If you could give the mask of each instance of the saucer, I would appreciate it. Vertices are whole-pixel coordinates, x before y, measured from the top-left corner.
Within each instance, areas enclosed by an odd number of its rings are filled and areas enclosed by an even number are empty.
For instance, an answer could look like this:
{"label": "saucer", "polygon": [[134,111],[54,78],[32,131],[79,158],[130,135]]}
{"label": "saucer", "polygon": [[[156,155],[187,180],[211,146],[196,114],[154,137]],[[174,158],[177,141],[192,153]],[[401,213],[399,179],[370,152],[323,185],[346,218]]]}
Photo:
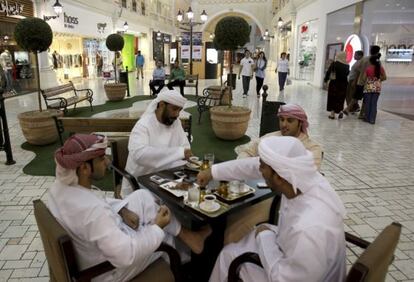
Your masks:
{"label": "saucer", "polygon": [[219,203],[215,202],[209,207],[206,205],[206,202],[201,202],[203,203],[199,204],[199,208],[204,211],[209,213],[218,211],[220,208],[221,207]]}
{"label": "saucer", "polygon": [[199,162],[198,161],[199,165],[193,164],[195,163],[187,162],[186,165],[188,168],[195,169],[200,169],[200,167],[202,163],[203,162]]}

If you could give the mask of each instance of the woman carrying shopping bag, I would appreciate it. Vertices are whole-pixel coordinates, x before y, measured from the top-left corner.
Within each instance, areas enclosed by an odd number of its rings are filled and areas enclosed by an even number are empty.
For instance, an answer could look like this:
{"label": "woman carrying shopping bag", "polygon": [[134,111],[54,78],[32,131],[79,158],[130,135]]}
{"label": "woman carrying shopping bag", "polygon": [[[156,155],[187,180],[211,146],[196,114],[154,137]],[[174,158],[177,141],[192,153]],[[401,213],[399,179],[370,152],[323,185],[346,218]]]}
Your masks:
{"label": "woman carrying shopping bag", "polygon": [[329,82],[327,100],[327,111],[330,112],[329,119],[335,119],[335,114],[338,114],[338,119],[343,118],[343,114],[344,104],[346,96],[347,85],[348,85],[347,77],[349,73],[349,66],[346,61],[346,56],[345,52],[341,52],[336,55],[335,61],[331,64],[326,73],[324,80],[325,83]]}
{"label": "woman carrying shopping bag", "polygon": [[380,58],[382,54],[379,53],[371,56],[369,60],[370,64],[362,75],[363,75],[364,87],[365,115],[364,121],[368,122],[371,124],[375,124],[377,112],[377,104],[379,97],[381,91],[382,81],[386,80],[386,74],[384,69],[381,65]]}

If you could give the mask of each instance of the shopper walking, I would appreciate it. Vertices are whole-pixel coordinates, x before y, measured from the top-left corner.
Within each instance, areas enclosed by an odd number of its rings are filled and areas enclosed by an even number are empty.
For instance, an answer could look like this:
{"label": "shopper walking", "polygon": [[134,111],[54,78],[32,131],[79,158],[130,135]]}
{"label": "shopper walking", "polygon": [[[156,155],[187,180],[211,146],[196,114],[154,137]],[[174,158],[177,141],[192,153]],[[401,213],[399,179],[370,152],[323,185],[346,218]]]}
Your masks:
{"label": "shopper walking", "polygon": [[256,87],[257,97],[260,98],[260,91],[263,85],[264,80],[265,76],[265,71],[267,64],[267,60],[264,52],[262,51],[260,52],[259,52],[255,65],[255,69]]}
{"label": "shopper walking", "polygon": [[278,73],[279,89],[281,93],[284,89],[285,84],[289,71],[289,61],[285,52],[282,52],[275,71]]}
{"label": "shopper walking", "polygon": [[251,57],[250,55],[250,51],[246,50],[244,54],[245,56],[240,62],[240,67],[238,75],[238,79],[240,79],[240,75],[242,76],[243,92],[243,98],[246,98],[248,94],[250,83],[251,78],[253,77],[253,73],[254,61]]}
{"label": "shopper walking", "polygon": [[139,79],[139,74],[141,74],[141,78],[143,79],[143,71],[145,60],[143,55],[142,55],[140,50],[138,50],[135,60],[137,72],[136,77],[136,79]]}
{"label": "shopper walking", "polygon": [[365,102],[363,98],[363,92],[365,80],[364,77],[364,73],[365,73],[368,66],[370,66],[370,58],[371,56],[379,54],[381,48],[377,45],[372,45],[370,48],[370,55],[365,57],[361,60],[361,72],[358,79],[356,89],[356,97],[360,99],[363,99],[361,107],[361,110],[358,117],[360,119],[365,119]]}
{"label": "shopper walking", "polygon": [[359,110],[358,97],[360,101],[361,97],[356,96],[356,91],[357,81],[361,72],[361,60],[363,57],[363,51],[360,50],[355,52],[354,57],[356,61],[352,67],[348,76],[348,84],[346,98],[347,107],[343,110],[343,113],[347,115],[351,112],[355,112]]}
{"label": "shopper walking", "polygon": [[346,52],[341,52],[336,55],[335,61],[331,64],[326,73],[324,80],[325,84],[329,81],[327,101],[327,109],[330,113],[329,118],[331,119],[335,119],[335,114],[338,114],[339,119],[343,118],[343,112],[346,95],[348,82],[347,79],[349,72],[349,66],[346,61]]}
{"label": "shopper walking", "polygon": [[384,69],[381,65],[380,59],[381,55],[379,52],[378,54],[371,56],[369,60],[370,64],[367,68],[363,74],[362,79],[364,83],[364,90],[365,112],[365,117],[364,121],[375,124],[377,112],[377,104],[378,100],[381,90],[382,81],[386,80],[386,74]]}

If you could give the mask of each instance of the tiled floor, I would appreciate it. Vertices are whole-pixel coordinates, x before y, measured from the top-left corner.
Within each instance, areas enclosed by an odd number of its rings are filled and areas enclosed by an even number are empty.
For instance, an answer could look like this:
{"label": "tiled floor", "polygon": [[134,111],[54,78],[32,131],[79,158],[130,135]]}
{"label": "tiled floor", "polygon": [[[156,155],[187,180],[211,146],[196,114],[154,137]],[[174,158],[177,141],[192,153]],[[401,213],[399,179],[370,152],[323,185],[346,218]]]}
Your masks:
{"label": "tiled floor", "polygon": [[[346,230],[371,241],[384,227],[394,221],[400,222],[404,226],[396,254],[395,260],[390,269],[387,281],[414,281],[414,157],[413,153],[414,122],[382,111],[379,112],[376,126],[364,123],[351,116],[341,121],[328,119],[325,111],[326,93],[303,82],[296,81],[286,89],[284,95],[278,96],[276,92],[276,76],[270,71],[266,80],[271,89],[269,100],[280,100],[301,104],[306,110],[310,119],[310,135],[323,145],[324,155],[322,170],[341,197],[347,209]],[[18,113],[36,108],[36,95],[27,95],[22,97],[10,99],[6,103],[14,157],[17,162],[14,166],[5,166],[5,153],[0,153],[0,281],[48,281],[48,269],[32,210],[32,200],[45,197],[45,193],[53,181],[53,177],[34,177],[23,174],[22,169],[34,156],[32,152],[22,150],[20,146],[24,141],[16,117]],[[261,103],[253,92],[254,81],[251,86],[251,95],[246,99],[241,98],[241,83],[239,80],[235,94],[235,104],[249,106],[252,110],[252,117],[248,131],[249,136],[257,136]],[[95,93],[95,105],[106,101],[101,81],[87,81],[83,84],[92,88]],[[132,77],[131,94],[148,95],[148,80],[136,81]],[[200,80],[200,89],[207,85],[217,84],[216,80]],[[349,250],[349,262],[355,261],[355,255]],[[354,252],[359,253],[359,249],[351,248]]]}

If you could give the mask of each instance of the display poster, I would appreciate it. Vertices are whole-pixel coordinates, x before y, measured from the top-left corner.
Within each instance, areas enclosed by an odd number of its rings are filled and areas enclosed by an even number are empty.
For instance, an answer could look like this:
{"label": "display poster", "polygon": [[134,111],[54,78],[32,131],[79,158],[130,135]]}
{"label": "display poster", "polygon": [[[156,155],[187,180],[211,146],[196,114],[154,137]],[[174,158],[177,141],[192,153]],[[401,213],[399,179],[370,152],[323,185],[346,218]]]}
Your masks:
{"label": "display poster", "polygon": [[217,64],[218,62],[218,51],[216,49],[212,48],[208,48],[207,51],[207,55],[206,53],[207,58],[207,62],[210,64]]}
{"label": "display poster", "polygon": [[[201,60],[202,58],[202,32],[193,32],[192,36],[193,44],[192,56],[193,60]],[[190,32],[183,32],[182,34],[181,49],[181,58],[184,59],[189,59],[190,57]]]}
{"label": "display poster", "polygon": [[201,60],[202,58],[202,46],[193,46],[193,52],[192,56],[193,60]]}

